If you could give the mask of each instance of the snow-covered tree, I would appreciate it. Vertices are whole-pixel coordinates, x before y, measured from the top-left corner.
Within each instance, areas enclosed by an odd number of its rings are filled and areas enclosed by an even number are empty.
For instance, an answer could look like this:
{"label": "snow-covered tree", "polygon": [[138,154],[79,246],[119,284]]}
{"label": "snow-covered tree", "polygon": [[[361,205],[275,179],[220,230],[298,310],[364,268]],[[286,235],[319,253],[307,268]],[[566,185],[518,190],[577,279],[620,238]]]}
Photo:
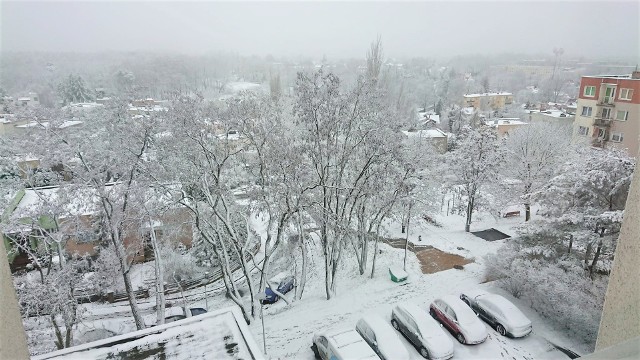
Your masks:
{"label": "snow-covered tree", "polygon": [[69,77],[63,82],[59,84],[58,89],[59,95],[65,105],[69,103],[77,103],[88,102],[93,99],[90,90],[87,89],[83,79],[79,76],[69,75]]}
{"label": "snow-covered tree", "polygon": [[451,174],[453,178],[452,185],[461,191],[465,198],[466,203],[465,210],[466,216],[465,231],[470,232],[473,212],[481,205],[482,189],[488,182],[495,182],[498,177],[498,169],[504,159],[504,152],[501,144],[497,139],[495,129],[487,126],[473,128],[469,127],[464,128],[457,143],[457,147],[454,151],[450,152],[448,157]]}
{"label": "snow-covered tree", "polygon": [[571,128],[562,124],[540,123],[532,123],[512,130],[505,142],[505,162],[501,170],[502,175],[506,178],[506,183],[510,185],[508,189],[514,192],[525,205],[525,221],[529,221],[531,217],[531,194],[538,191],[556,174],[559,167],[566,159],[567,154],[572,152],[570,145]]}

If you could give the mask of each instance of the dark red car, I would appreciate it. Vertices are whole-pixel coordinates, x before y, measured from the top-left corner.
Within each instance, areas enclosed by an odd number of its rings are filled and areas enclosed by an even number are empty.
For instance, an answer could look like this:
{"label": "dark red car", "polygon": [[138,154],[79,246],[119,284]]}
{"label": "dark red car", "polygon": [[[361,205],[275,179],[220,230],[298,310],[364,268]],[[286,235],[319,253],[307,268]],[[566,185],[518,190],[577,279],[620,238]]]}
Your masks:
{"label": "dark red car", "polygon": [[484,342],[488,336],[488,332],[486,326],[468,306],[457,297],[452,295],[448,295],[434,301],[430,307],[430,315],[443,324],[456,338],[461,344],[478,344]]}

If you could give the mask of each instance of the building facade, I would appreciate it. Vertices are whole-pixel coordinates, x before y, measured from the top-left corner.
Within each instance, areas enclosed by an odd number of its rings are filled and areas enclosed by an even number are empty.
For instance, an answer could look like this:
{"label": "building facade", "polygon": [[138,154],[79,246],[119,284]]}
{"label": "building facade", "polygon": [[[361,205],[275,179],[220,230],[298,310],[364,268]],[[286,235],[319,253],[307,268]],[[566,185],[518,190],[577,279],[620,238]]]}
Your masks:
{"label": "building facade", "polygon": [[582,77],[576,115],[573,125],[572,142],[588,144],[597,147],[626,149],[631,156],[638,156],[638,138],[640,134],[640,71],[635,71],[630,75],[620,75],[586,76]]}
{"label": "building facade", "polygon": [[463,96],[463,107],[472,107],[475,109],[484,111],[489,110],[500,110],[513,103],[513,94],[506,92],[500,92],[496,93],[468,94]]}

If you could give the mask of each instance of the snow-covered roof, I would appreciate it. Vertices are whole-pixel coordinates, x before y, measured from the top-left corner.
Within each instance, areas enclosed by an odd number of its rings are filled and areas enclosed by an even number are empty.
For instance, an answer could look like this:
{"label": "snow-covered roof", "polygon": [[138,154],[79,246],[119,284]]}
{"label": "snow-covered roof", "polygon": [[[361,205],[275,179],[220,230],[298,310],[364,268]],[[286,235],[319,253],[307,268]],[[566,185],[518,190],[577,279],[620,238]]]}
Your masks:
{"label": "snow-covered roof", "polygon": [[354,329],[340,329],[331,331],[324,334],[328,341],[332,342],[337,349],[341,358],[359,360],[372,359],[380,359],[373,350]]}
{"label": "snow-covered roof", "polygon": [[30,101],[33,100],[29,97],[20,97],[16,100],[21,101]]}
{"label": "snow-covered roof", "polygon": [[[24,189],[24,194],[16,206],[10,217],[15,220],[36,215],[36,212],[46,207],[57,206],[61,200],[62,193],[60,187],[56,186],[50,186],[46,187]],[[75,189],[73,199],[68,202],[63,210],[70,215],[85,215],[94,213],[98,210],[95,205],[98,199],[93,190],[89,189],[80,190]]]}
{"label": "snow-covered roof", "polygon": [[572,116],[574,116],[561,110],[553,109],[551,110],[546,110],[542,111],[534,110],[529,111],[529,113],[534,114],[538,114],[555,118],[564,118]]}
{"label": "snow-covered roof", "polygon": [[478,97],[497,96],[499,95],[504,96],[508,96],[513,95],[512,93],[508,92],[499,92],[495,93],[491,93],[473,94],[467,94],[463,96],[466,98]]}
{"label": "snow-covered roof", "polygon": [[139,359],[143,353],[153,354],[153,358],[187,359],[191,358],[230,359],[264,359],[263,354],[249,330],[238,307],[230,307],[158,326],[68,348],[32,358],[36,360],[55,359]]}
{"label": "snow-covered roof", "polygon": [[403,131],[404,134],[408,137],[412,138],[416,137],[423,138],[446,138],[447,136],[444,132],[438,129],[428,129],[424,130],[420,130],[413,132],[407,131]]}
{"label": "snow-covered roof", "polygon": [[[40,122],[34,121],[30,122],[26,124],[20,125],[15,126],[18,128],[33,128],[46,129],[51,127],[51,126],[49,121]],[[61,129],[82,124],[83,122],[84,121],[74,120],[66,120],[61,123],[59,125],[55,126],[55,128]]]}
{"label": "snow-covered roof", "polygon": [[261,85],[257,83],[245,82],[231,82],[225,85],[231,92],[236,93],[243,91],[247,91],[256,90],[262,87],[261,86]]}
{"label": "snow-covered roof", "polygon": [[496,126],[511,125],[524,125],[528,123],[519,120],[519,118],[500,118],[498,119],[488,119],[487,122],[488,125]]}

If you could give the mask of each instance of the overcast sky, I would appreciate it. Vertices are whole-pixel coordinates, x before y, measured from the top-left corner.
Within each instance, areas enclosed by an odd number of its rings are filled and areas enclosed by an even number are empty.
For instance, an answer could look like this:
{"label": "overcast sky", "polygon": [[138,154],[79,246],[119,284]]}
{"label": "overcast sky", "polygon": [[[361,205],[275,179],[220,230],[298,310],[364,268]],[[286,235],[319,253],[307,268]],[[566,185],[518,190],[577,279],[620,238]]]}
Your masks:
{"label": "overcast sky", "polygon": [[608,54],[615,57],[639,58],[640,8],[638,1],[576,2],[507,1],[493,2],[301,2],[138,2],[9,2],[4,0],[0,3],[1,19],[1,50],[6,51],[36,50],[47,51],[174,50],[185,53],[231,51],[246,55],[265,55],[351,57],[362,57],[371,41],[381,34],[386,54],[391,57],[452,55],[507,52],[551,54],[554,47],[564,47],[566,56],[597,56]]}

